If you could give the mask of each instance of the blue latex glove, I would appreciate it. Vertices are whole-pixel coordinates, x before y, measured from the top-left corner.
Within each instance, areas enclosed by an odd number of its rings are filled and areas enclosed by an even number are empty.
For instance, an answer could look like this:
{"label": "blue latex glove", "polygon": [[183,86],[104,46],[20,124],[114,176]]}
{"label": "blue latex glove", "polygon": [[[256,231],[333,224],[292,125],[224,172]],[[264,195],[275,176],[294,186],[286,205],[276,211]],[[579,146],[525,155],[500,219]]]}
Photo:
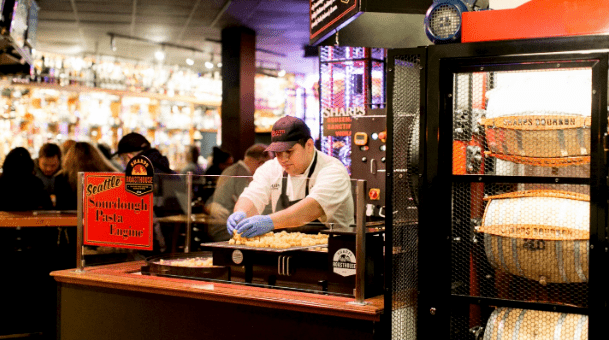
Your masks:
{"label": "blue latex glove", "polygon": [[238,224],[236,228],[237,232],[241,234],[242,237],[248,238],[257,236],[262,235],[274,229],[274,225],[272,219],[267,215],[257,215],[246,219],[242,221]]}
{"label": "blue latex glove", "polygon": [[234,234],[234,232],[233,232],[236,228],[239,222],[240,222],[246,217],[246,213],[242,211],[237,211],[239,212],[235,212],[228,217],[227,222],[227,230],[231,238]]}

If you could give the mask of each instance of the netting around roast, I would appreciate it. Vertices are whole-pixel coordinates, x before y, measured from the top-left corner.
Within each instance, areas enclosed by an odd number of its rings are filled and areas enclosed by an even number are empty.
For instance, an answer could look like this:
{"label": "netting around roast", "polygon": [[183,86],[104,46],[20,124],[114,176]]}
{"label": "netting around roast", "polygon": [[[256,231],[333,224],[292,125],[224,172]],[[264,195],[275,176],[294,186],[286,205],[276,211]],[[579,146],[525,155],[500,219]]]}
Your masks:
{"label": "netting around roast", "polygon": [[497,71],[454,74],[453,99],[453,173],[458,174],[468,173],[513,176],[588,177],[590,173],[590,144],[592,72],[590,68],[566,68],[562,69],[514,71]]}
{"label": "netting around roast", "polygon": [[452,283],[454,295],[472,296],[554,304],[588,307],[590,216],[589,186],[585,185],[563,185],[464,183],[454,183],[452,196]]}
{"label": "netting around roast", "polygon": [[420,89],[420,65],[418,55],[407,55],[395,58],[393,90],[393,126],[388,128],[393,128],[393,188],[392,197],[393,213],[392,236],[393,240],[392,275],[392,308],[391,312],[392,326],[392,339],[416,340],[418,273],[418,230],[417,193],[419,171],[418,166],[418,144]]}
{"label": "netting around roast", "polygon": [[567,339],[588,340],[588,315],[543,311],[531,309],[470,305],[463,306],[453,306],[451,313],[451,339],[494,340],[510,340]]}

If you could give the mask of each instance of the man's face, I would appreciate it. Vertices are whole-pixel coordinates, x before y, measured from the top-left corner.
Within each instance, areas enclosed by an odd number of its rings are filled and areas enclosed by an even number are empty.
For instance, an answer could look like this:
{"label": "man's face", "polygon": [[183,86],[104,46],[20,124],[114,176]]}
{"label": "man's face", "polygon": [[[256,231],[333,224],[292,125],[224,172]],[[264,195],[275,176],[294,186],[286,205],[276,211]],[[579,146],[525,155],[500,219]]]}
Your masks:
{"label": "man's face", "polygon": [[309,149],[313,147],[313,144],[311,140],[309,140],[304,147],[299,144],[295,144],[293,147],[286,151],[282,152],[276,152],[276,157],[278,161],[282,167],[288,174],[292,176],[299,175],[303,174],[307,168],[310,162],[308,155],[309,153]]}
{"label": "man's face", "polygon": [[51,157],[40,157],[38,161],[40,170],[42,171],[44,175],[49,176],[51,176],[56,173],[59,168],[60,164],[58,156],[55,156]]}

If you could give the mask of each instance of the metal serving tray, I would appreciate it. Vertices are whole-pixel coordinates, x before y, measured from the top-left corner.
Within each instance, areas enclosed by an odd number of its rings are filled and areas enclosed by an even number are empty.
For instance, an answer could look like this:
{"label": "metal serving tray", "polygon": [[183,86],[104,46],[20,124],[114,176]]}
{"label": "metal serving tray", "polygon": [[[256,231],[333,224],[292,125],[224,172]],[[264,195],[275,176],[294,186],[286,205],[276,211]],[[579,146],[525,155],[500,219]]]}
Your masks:
{"label": "metal serving tray", "polygon": [[169,261],[200,257],[203,258],[209,258],[213,255],[209,252],[195,252],[191,253],[176,253],[154,256],[146,259],[146,265],[141,268],[142,274],[148,275],[193,278],[204,278],[230,280],[230,269],[222,266],[204,267],[196,267],[172,266],[171,263],[163,264],[159,263],[161,259]]}

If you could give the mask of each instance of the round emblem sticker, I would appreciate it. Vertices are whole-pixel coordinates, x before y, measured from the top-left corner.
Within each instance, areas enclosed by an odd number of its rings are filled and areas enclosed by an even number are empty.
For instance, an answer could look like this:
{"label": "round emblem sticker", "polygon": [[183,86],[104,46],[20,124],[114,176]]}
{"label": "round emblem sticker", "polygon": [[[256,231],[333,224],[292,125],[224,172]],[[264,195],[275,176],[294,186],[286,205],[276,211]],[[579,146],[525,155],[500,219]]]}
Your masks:
{"label": "round emblem sticker", "polygon": [[356,274],[356,257],[354,253],[349,249],[345,248],[341,248],[334,254],[333,259],[333,272],[344,277],[354,275]]}
{"label": "round emblem sticker", "polygon": [[234,263],[238,265],[242,263],[244,257],[242,252],[241,251],[237,249],[238,250],[234,250],[232,254],[232,259]]}

